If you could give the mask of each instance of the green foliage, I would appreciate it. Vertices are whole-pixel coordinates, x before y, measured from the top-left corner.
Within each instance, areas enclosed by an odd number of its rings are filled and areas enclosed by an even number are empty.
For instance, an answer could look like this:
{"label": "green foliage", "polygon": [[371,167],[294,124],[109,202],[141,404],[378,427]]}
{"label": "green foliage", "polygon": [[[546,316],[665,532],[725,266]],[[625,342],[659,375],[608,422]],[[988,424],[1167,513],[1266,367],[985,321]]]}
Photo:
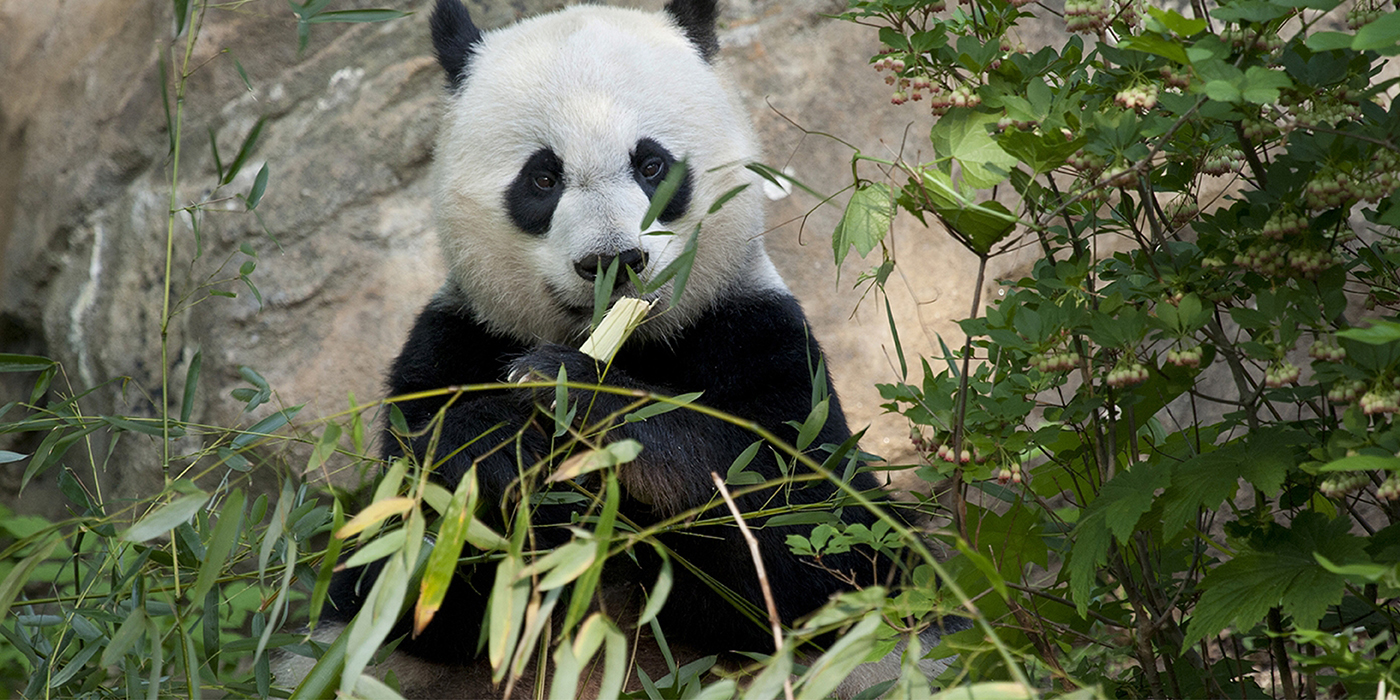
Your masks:
{"label": "green foliage", "polygon": [[[1394,106],[1395,82],[1380,79],[1384,58],[1400,52],[1400,21],[1388,1],[1232,0],[1190,6],[1192,16],[1130,0],[1071,0],[1060,19],[1022,1],[987,0],[952,7],[940,0],[852,0],[844,18],[877,27],[884,47],[871,64],[893,89],[893,104],[930,109],[937,118],[927,144],[935,159],[921,163],[853,155],[857,189],[835,241],[839,261],[852,240],[882,252],[877,268],[860,281],[879,286],[892,266],[889,218],[851,217],[868,207],[860,193],[891,189],[898,207],[931,226],[935,221],[981,261],[1029,243],[1041,258],[989,308],[974,300],[961,352],[928,353],[921,382],[882,385],[882,396],[913,424],[921,477],[952,490],[953,523],[944,537],[963,554],[947,567],[979,604],[1042,684],[1103,688],[1121,696],[1302,696],[1333,683],[1366,695],[1395,678],[1396,500],[1400,491],[1400,325],[1395,316],[1400,255],[1400,111]],[[1018,29],[1060,21],[1072,37],[1062,45],[1027,50]],[[1009,672],[1004,659],[964,645],[965,674],[994,680]],[[878,164],[883,179],[860,179],[863,163]],[[1126,634],[1126,649],[1095,645]],[[1261,689],[1258,670],[1275,680]]]}
{"label": "green foliage", "polygon": [[[558,427],[552,460],[520,465],[523,490],[508,528],[486,526],[473,474],[452,493],[428,478],[432,465],[367,457],[364,406],[309,421],[254,368],[240,367],[241,428],[194,423],[202,355],[194,354],[175,402],[167,368],[155,417],[92,414],[52,359],[0,354],[0,371],[33,377],[29,397],[0,406],[0,432],[32,436],[23,452],[0,451],[0,463],[25,462],[21,485],[53,472],[71,512],[59,522],[0,512],[0,688],[21,696],[397,696],[393,681],[366,674],[402,615],[423,626],[437,612],[460,562],[496,567],[481,646],[496,679],[509,686],[548,658],[555,672],[540,694],[571,698],[588,672],[613,696],[630,681],[645,698],[826,697],[859,661],[883,657],[905,641],[898,677],[862,695],[931,696],[918,659],[959,659],[939,680],[951,697],[1301,697],[1335,685],[1357,694],[1397,684],[1395,595],[1400,591],[1400,326],[1399,116],[1381,62],[1400,53],[1400,21],[1389,0],[1231,0],[1192,7],[1191,16],[1132,0],[1071,0],[1061,17],[1019,0],[852,0],[844,18],[875,27],[885,48],[871,63],[893,88],[892,102],[932,109],[926,163],[853,156],[853,192],[831,242],[837,263],[881,255],[857,283],[879,288],[897,264],[890,245],[900,211],[957,239],[980,263],[1029,243],[1042,254],[1000,300],[960,321],[967,343],[916,354],[896,340],[901,380],[879,387],[888,407],[909,419],[920,455],[913,474],[951,497],[951,526],[933,533],[958,554],[940,564],[904,520],[882,512],[875,525],[845,525],[835,512],[877,506],[845,484],[863,459],[854,445],[812,445],[831,407],[822,385],[791,446],[760,430],[723,476],[729,489],[797,488],[796,463],[842,487],[831,502],[799,507],[778,498],[756,518],[814,526],[787,545],[814,558],[862,547],[906,557],[909,586],[849,591],[800,623],[735,678],[712,657],[677,663],[655,618],[680,567],[703,577],[703,569],[664,548],[656,534],[734,521],[697,509],[644,528],[624,517],[618,471],[640,455],[638,443],[606,440],[607,419],[637,421],[681,409],[752,427],[703,407],[703,395],[639,397],[619,416],[594,416],[568,401],[568,377],[537,385],[556,400],[539,418]],[[225,192],[255,153],[265,121],[256,122],[227,163],[210,137],[215,176],[202,202],[176,202],[185,93],[192,58],[208,3],[172,0],[176,59],[159,63],[171,158],[171,214],[191,221],[197,261],[206,255],[200,224],[207,204],[237,198],[253,218],[279,184],[263,164],[247,192]],[[644,551],[664,562],[640,617],[668,662],[661,679],[629,666],[635,639],[595,605],[605,561]],[[329,646],[298,634],[301,610],[318,608],[343,547],[353,563],[385,563],[359,617]],[[153,444],[166,478],[158,494],[116,503],[97,487],[104,460],[98,437],[113,451],[138,440]],[[168,291],[160,326],[199,303],[246,289],[257,299],[258,249],[245,242],[201,282]],[[565,545],[537,552],[528,515],[530,497],[572,498],[580,512]],[[329,9],[329,0],[288,3],[302,50],[315,23],[391,20],[399,10]],[[368,505],[349,518],[345,495],[310,489],[296,474],[377,473]],[[318,659],[299,689],[277,688],[268,659],[275,649]],[[913,632],[950,612],[974,618],[978,626],[924,650]],[[701,236],[694,228],[679,260],[649,282],[683,290]],[[1048,21],[1073,33],[1062,45],[1027,50],[1019,30]],[[745,468],[764,450],[778,455],[789,476],[772,485]],[[750,166],[760,177],[822,197],[766,166]],[[407,437],[404,415],[390,404],[388,425]],[[943,515],[932,494],[910,508]],[[766,613],[736,599],[739,610],[766,625]],[[230,67],[252,87],[236,57]]]}

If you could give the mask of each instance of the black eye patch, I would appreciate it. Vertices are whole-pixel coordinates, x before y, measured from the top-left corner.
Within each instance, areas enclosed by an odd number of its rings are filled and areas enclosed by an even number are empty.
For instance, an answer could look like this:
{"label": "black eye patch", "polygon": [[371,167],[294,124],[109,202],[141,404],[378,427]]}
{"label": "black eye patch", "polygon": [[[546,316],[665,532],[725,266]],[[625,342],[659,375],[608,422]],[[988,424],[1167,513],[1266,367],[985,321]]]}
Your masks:
{"label": "black eye patch", "polygon": [[552,217],[564,190],[563,164],[555,153],[547,148],[542,148],[531,155],[513,181],[505,194],[506,209],[514,223],[522,230],[534,235],[544,235],[549,229]]}
{"label": "black eye patch", "polygon": [[[654,196],[657,188],[665,179],[676,159],[667,149],[652,139],[644,138],[637,143],[630,158],[634,178],[649,199]],[[692,187],[691,171],[687,170],[678,188],[659,216],[659,220],[666,223],[676,220],[686,213],[690,202]]]}

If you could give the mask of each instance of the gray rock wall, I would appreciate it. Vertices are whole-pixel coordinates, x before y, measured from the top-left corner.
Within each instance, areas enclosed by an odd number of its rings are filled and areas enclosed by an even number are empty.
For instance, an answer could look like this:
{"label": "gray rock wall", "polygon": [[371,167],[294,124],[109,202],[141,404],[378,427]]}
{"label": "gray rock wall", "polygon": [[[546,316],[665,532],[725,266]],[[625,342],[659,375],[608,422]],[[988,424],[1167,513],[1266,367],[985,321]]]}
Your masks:
{"label": "gray rock wall", "polygon": [[[362,402],[381,396],[383,377],[415,313],[441,281],[426,179],[442,79],[426,39],[427,1],[338,2],[334,8],[390,6],[417,12],[408,18],[373,25],[315,25],[306,53],[297,56],[294,18],[283,0],[260,0],[205,14],[184,106],[177,206],[215,197],[200,218],[198,244],[188,216],[174,225],[173,298],[182,309],[169,328],[171,403],[177,405],[189,361],[202,352],[202,380],[192,417],[200,423],[247,426],[263,414],[246,415],[228,392],[245,384],[237,368],[249,365],[268,378],[282,406],[306,404],[299,421],[343,411],[351,392]],[[171,38],[171,3],[115,0],[0,0],[0,352],[43,353],[64,363],[60,383],[78,390],[121,376],[84,401],[87,412],[153,416],[161,392],[160,340],[171,164],[159,65],[163,56],[176,67],[185,42]],[[845,6],[838,0],[729,0],[725,7],[721,58],[757,122],[769,162],[824,192],[836,192],[850,183],[849,148],[792,126],[836,134],[869,153],[927,160],[927,112],[888,105],[889,90],[865,62],[878,47],[872,30],[820,17]],[[854,426],[873,424],[865,449],[896,458],[908,455],[907,429],[899,417],[882,416],[874,383],[893,380],[897,368],[881,302],[850,288],[864,263],[852,257],[837,284],[829,242],[840,208],[825,207],[804,218],[818,201],[801,193],[772,204],[769,251],[812,317]],[[901,267],[889,290],[907,354],[936,352],[940,332],[950,345],[961,341],[949,320],[969,313],[976,260],[941,233],[901,219],[891,240]],[[150,494],[161,482],[151,438],[127,434],[105,463],[106,446],[94,445],[95,459],[116,494]],[[208,139],[211,132],[226,165],[259,119],[266,119],[258,149],[232,184],[213,192],[217,177]],[[563,3],[555,0],[469,1],[476,18],[487,27]],[[256,251],[260,305],[235,277],[245,243]],[[271,172],[256,218],[233,195],[246,193],[264,162]],[[25,462],[0,466],[0,492],[13,493]],[[21,397],[26,377],[0,375],[0,397]],[[236,299],[208,297],[209,286],[239,293]],[[250,91],[234,67],[234,57],[247,70]],[[0,447],[26,452],[26,444],[9,441]],[[27,499],[21,508],[43,508],[42,499]]]}

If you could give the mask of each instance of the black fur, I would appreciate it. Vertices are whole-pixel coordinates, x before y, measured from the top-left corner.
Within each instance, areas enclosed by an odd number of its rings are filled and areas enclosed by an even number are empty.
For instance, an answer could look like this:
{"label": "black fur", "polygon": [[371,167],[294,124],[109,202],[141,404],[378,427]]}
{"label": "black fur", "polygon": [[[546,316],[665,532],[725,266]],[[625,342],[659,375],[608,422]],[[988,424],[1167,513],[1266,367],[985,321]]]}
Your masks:
{"label": "black fur", "polygon": [[[702,390],[702,404],[753,420],[790,442],[810,410],[813,386],[810,371],[822,356],[797,301],[777,291],[750,297],[718,300],[713,309],[678,335],[663,342],[630,342],[618,355],[603,381],[608,384],[672,395]],[[618,472],[625,490],[619,512],[643,526],[697,506],[712,505],[716,514],[724,511],[708,474],[714,470],[723,476],[733,459],[757,438],[742,428],[683,409],[614,427],[608,439],[634,438],[645,446],[639,458]],[[431,304],[421,314],[392,370],[391,391],[396,395],[454,385],[501,381],[524,371],[551,378],[564,366],[571,381],[599,382],[595,361],[574,349],[558,345],[532,346],[493,334],[460,307]],[[548,453],[548,422],[535,417],[537,403],[548,404],[554,393],[520,389],[462,395],[447,411],[441,434],[439,456],[488,431],[495,431],[437,467],[436,477],[451,489],[478,458],[503,441],[518,439],[527,463]],[[748,619],[684,567],[676,566],[674,587],[660,619],[668,637],[710,653],[732,650],[770,651],[772,642],[765,624]],[[465,662],[475,657],[476,643],[495,567],[462,567],[443,608],[421,637],[405,640],[399,649],[434,660]],[[850,585],[788,551],[786,535],[806,532],[811,526],[764,526],[753,518],[782,621],[790,624]],[[761,609],[762,596],[746,546],[734,526],[713,526],[660,537],[667,546]],[[484,504],[500,504],[485,520],[501,528],[519,497],[514,445],[482,459],[476,468]],[[831,496],[835,486],[820,480],[775,492],[763,491],[738,496],[739,508],[752,513],[775,497],[789,503],[816,502]],[[535,506],[537,546],[554,546],[568,540],[567,526],[574,507],[557,503]],[[872,563],[865,553],[823,556],[822,565],[848,573],[862,586],[883,581],[889,562]],[[659,562],[646,547],[635,550],[636,560],[617,556],[607,576],[637,582],[653,582]],[[349,620],[362,602],[351,581],[358,573],[345,571],[332,591],[333,619]],[[633,400],[612,394],[575,391],[570,400],[597,419],[620,409]],[[448,399],[438,397],[399,404],[411,430],[427,426]],[[813,445],[842,443],[852,437],[834,393],[828,420]],[[772,450],[763,449],[748,468],[768,480],[780,475]],[[874,522],[863,508],[845,508],[842,517],[849,522]],[[851,483],[862,491],[878,489],[872,476],[858,472]],[[386,458],[398,455],[400,438],[386,434]],[[412,440],[410,447],[421,456],[430,438]]]}
{"label": "black fur", "polygon": [[691,42],[707,62],[712,62],[718,51],[719,47],[715,28],[718,17],[718,0],[672,0],[665,6],[665,11],[670,14]]}
{"label": "black fur", "polygon": [[[631,160],[634,171],[634,177],[650,200],[658,188],[676,162],[675,158],[664,146],[649,138],[643,138],[637,144],[632,153]],[[692,174],[687,170],[684,175],[680,185],[658,217],[665,224],[677,219],[684,215],[689,207],[693,185]],[[651,177],[644,176],[643,169],[651,160],[660,163],[661,167],[657,174]]]}
{"label": "black fur", "polygon": [[457,90],[465,80],[467,66],[481,39],[481,31],[475,26],[461,0],[438,0],[429,21],[431,36],[437,58],[447,75],[450,89]]}
{"label": "black fur", "polygon": [[[514,223],[522,230],[534,235],[543,236],[548,230],[555,210],[566,186],[563,164],[555,153],[546,147],[534,152],[526,162],[505,194],[505,208]],[[553,182],[552,187],[544,187],[539,183],[543,177]]]}

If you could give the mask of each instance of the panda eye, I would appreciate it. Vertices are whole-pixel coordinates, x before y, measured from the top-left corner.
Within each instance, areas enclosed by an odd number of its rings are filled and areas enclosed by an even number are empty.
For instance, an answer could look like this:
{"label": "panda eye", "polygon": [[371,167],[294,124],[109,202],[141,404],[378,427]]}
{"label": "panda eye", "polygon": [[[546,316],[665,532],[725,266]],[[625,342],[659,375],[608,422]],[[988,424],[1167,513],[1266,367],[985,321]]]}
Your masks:
{"label": "panda eye", "polygon": [[656,179],[663,175],[665,170],[665,164],[662,159],[653,157],[647,160],[640,166],[639,171],[643,178],[650,180]]}
{"label": "panda eye", "polygon": [[548,191],[553,189],[557,184],[557,179],[554,175],[547,173],[537,173],[532,178],[532,182],[537,189],[544,191]]}

